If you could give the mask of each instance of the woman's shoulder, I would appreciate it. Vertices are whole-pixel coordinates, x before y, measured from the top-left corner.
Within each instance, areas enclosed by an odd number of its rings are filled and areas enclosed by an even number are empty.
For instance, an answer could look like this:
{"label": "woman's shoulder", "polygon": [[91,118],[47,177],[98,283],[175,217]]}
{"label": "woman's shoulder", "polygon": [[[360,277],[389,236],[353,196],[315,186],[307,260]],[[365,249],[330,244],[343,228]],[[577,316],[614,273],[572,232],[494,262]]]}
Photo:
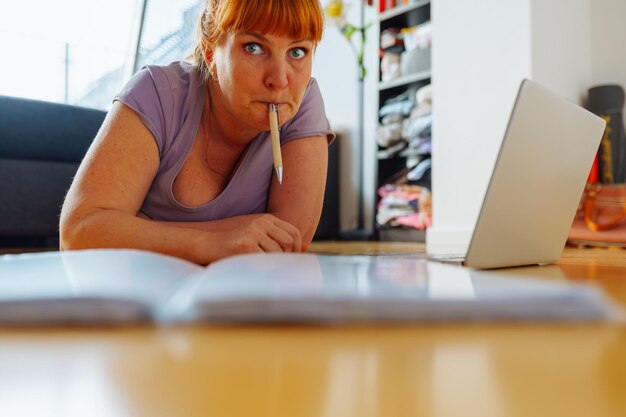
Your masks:
{"label": "woman's shoulder", "polygon": [[293,139],[310,136],[316,136],[320,135],[328,137],[329,143],[333,140],[335,136],[326,117],[325,108],[321,92],[317,82],[315,78],[311,77],[307,86],[299,109],[295,116],[290,120],[286,122],[282,129],[283,135],[280,140],[284,143]]}
{"label": "woman's shoulder", "polygon": [[184,61],[175,61],[167,65],[147,65],[142,68],[142,71],[145,71],[145,75],[151,78],[157,89],[168,89],[174,92],[187,92],[202,84],[202,77],[196,64]]}
{"label": "woman's shoulder", "polygon": [[129,80],[116,97],[116,99],[127,97],[134,97],[140,100],[153,102],[157,101],[163,104],[176,100],[177,97],[184,97],[196,93],[203,85],[201,74],[196,65],[186,62],[177,61],[167,65],[147,65],[143,67]]}
{"label": "woman's shoulder", "polygon": [[323,99],[322,94],[316,79],[311,77],[307,85],[302,101],[300,111],[309,111],[314,110],[322,113],[325,111]]}
{"label": "woman's shoulder", "polygon": [[193,115],[193,121],[201,109],[203,85],[200,72],[194,64],[177,61],[167,65],[147,65],[134,75],[124,88],[115,98],[128,106],[135,111],[154,136],[162,155],[169,149],[186,121],[191,120],[188,116]]}
{"label": "woman's shoulder", "polygon": [[307,96],[315,96],[321,98],[321,93],[317,80],[313,77],[311,77],[306,87],[304,97],[306,100]]}

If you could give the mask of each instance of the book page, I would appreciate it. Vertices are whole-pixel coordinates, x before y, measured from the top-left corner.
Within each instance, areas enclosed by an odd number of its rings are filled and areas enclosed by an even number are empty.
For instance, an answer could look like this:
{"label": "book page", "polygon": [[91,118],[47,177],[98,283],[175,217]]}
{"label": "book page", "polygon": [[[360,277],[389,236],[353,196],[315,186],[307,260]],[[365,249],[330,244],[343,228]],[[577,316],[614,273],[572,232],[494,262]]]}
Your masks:
{"label": "book page", "polygon": [[92,250],[5,255],[0,257],[0,323],[61,323],[126,322],[149,319],[154,309],[163,304],[186,284],[186,277],[203,267],[175,258],[138,250],[100,249]]}
{"label": "book page", "polygon": [[203,271],[192,303],[196,320],[232,322],[328,322],[363,321],[396,321],[545,320],[597,320],[606,318],[611,309],[600,291],[592,286],[513,275],[500,271],[480,271],[403,256],[347,256],[300,254],[255,254],[236,256],[216,263]]}

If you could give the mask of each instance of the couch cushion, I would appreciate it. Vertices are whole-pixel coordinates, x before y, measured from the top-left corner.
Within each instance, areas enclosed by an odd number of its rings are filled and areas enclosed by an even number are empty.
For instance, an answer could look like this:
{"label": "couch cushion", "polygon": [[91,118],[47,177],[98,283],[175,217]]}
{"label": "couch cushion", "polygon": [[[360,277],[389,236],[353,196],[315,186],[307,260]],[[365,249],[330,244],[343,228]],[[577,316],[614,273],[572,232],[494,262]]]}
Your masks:
{"label": "couch cushion", "polygon": [[0,158],[6,159],[38,160],[64,162],[80,162],[84,156],[104,119],[106,113],[103,111],[62,104],[4,96],[0,96]]}
{"label": "couch cushion", "polygon": [[7,237],[42,237],[46,238],[58,236],[59,215],[64,198],[78,167],[76,163],[11,160],[0,159],[0,193],[2,197],[0,205],[0,236]]}

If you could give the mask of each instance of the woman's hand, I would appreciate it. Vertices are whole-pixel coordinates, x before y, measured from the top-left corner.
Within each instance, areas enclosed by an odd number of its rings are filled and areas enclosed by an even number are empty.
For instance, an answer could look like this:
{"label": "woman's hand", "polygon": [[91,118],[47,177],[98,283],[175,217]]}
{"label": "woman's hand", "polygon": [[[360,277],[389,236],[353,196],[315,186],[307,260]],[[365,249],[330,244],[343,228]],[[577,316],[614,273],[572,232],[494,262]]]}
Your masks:
{"label": "woman's hand", "polygon": [[229,256],[239,254],[261,252],[302,252],[302,243],[300,233],[296,227],[285,221],[271,214],[256,214],[236,217],[229,219],[229,228],[207,234],[208,241],[202,242],[203,250],[210,252],[212,261]]}

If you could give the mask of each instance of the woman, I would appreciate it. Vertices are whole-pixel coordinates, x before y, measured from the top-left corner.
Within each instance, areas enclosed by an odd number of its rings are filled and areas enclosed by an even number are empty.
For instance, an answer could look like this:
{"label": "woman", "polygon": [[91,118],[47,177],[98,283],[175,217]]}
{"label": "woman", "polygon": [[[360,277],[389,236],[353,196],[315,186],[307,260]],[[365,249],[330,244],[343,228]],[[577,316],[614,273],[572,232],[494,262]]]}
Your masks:
{"label": "woman", "polygon": [[[239,253],[280,251],[299,252],[310,243],[320,218],[327,167],[327,145],[334,137],[326,118],[320,92],[311,74],[313,53],[322,36],[323,20],[319,0],[207,0],[199,24],[199,40],[193,56],[195,63],[176,62],[164,67],[150,66],[137,73],[114,100],[112,108],[76,175],[62,209],[60,225],[61,249],[116,247],[144,249],[180,257],[202,264]],[[278,104],[284,174],[281,185],[273,173],[268,111],[269,103]]]}

